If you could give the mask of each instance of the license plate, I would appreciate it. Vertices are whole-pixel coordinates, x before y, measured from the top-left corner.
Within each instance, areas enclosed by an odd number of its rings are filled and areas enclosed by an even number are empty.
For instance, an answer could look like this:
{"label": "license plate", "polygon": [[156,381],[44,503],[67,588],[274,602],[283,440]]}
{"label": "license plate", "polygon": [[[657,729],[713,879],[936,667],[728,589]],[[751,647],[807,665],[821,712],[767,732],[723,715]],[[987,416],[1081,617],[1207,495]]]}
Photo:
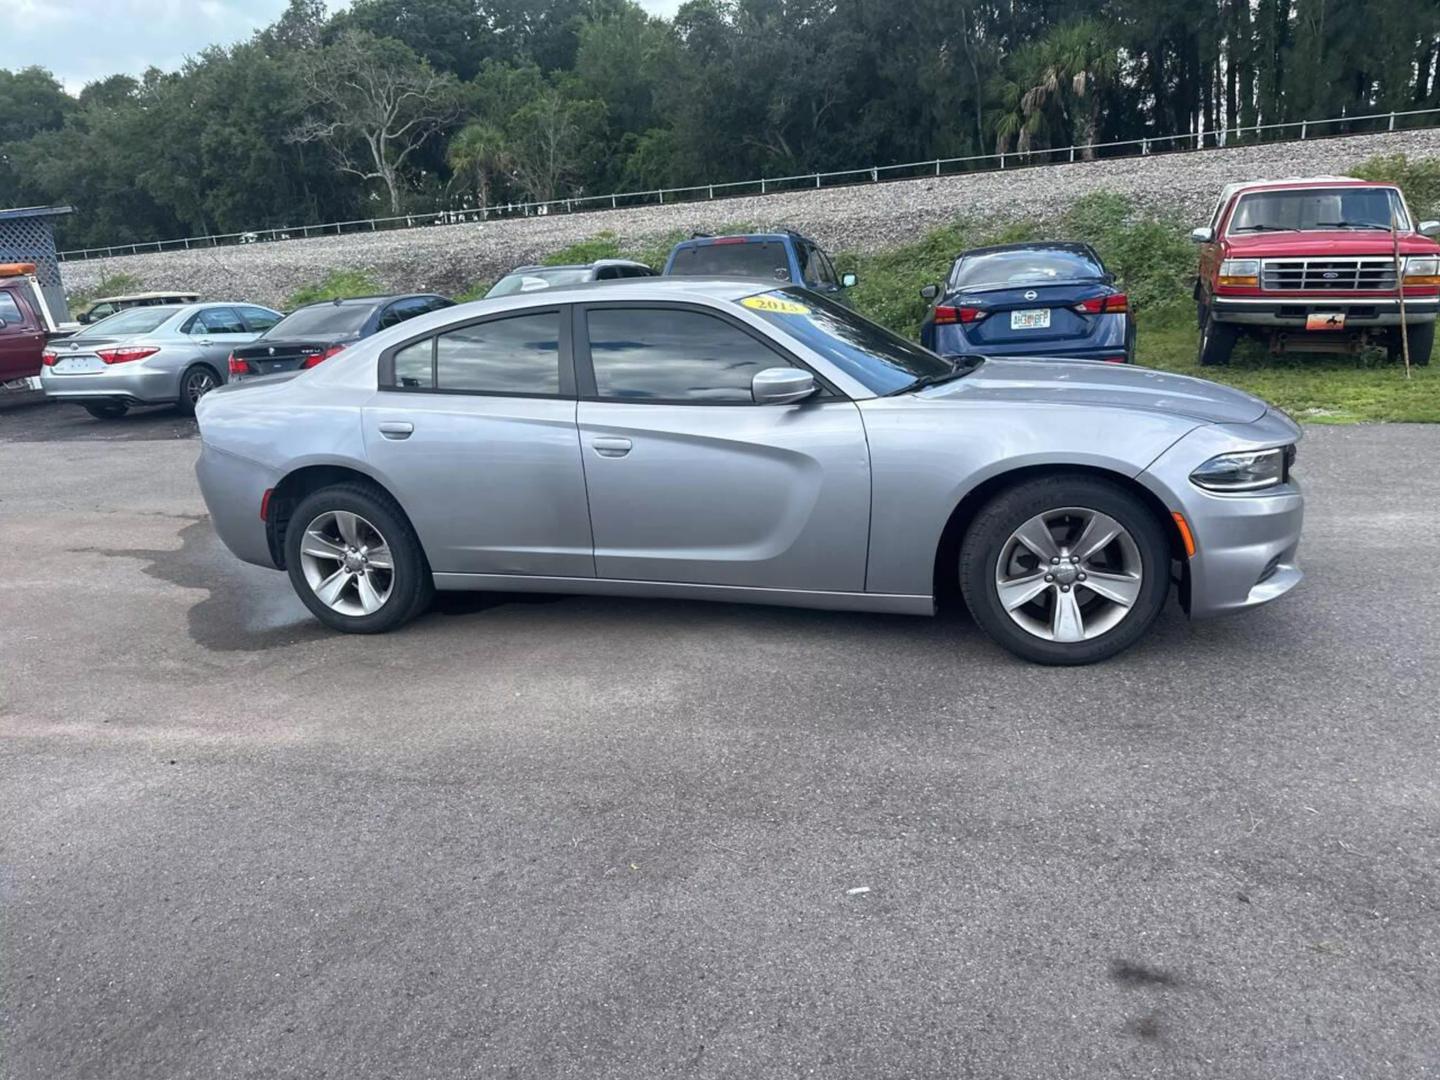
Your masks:
{"label": "license plate", "polygon": [[92,356],[61,357],[54,366],[55,373],[62,374],[90,373],[104,370],[104,365],[98,357]]}
{"label": "license plate", "polygon": [[1040,329],[1050,328],[1051,323],[1051,309],[1045,309],[1038,309],[1016,310],[1011,312],[1010,324],[1011,330]]}
{"label": "license plate", "polygon": [[1346,317],[1344,313],[1312,313],[1307,316],[1306,331],[1338,331],[1344,329]]}

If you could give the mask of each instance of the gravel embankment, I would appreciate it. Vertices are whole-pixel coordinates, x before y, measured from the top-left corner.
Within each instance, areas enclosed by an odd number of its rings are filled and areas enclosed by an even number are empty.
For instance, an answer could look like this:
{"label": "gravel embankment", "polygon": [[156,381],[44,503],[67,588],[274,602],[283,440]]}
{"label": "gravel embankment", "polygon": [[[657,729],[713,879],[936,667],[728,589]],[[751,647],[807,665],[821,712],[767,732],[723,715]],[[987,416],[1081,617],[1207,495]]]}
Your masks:
{"label": "gravel embankment", "polygon": [[1423,157],[1440,156],[1440,129],[1103,161],[680,204],[218,248],[146,254],[63,264],[64,279],[69,290],[91,289],[106,275],[121,272],[137,277],[146,289],[192,288],[207,298],[241,299],[276,305],[296,289],[341,268],[367,268],[386,288],[454,293],[606,229],[636,245],[677,230],[704,230],[739,221],[799,229],[832,250],[874,250],[908,241],[960,215],[996,221],[1051,216],[1085,194],[1104,189],[1127,195],[1142,205],[1201,221],[1224,184],[1237,179],[1341,172],[1374,154],[1402,153]]}

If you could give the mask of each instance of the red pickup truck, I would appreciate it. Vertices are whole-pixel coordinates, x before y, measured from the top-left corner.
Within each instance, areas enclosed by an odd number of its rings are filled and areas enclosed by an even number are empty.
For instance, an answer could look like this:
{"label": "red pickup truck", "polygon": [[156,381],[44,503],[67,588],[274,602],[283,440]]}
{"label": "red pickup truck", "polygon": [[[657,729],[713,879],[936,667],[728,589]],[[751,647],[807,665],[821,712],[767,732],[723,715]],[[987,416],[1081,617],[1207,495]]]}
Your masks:
{"label": "red pickup truck", "polygon": [[59,333],[59,328],[46,305],[44,295],[34,276],[34,264],[0,264],[0,385],[40,375],[45,343]]}
{"label": "red pickup truck", "polygon": [[1383,345],[1394,359],[1401,355],[1401,325],[1406,330],[1412,363],[1427,364],[1433,349],[1440,287],[1440,221],[1415,222],[1398,187],[1340,176],[1231,184],[1223,190],[1208,226],[1194,230],[1192,237],[1201,247],[1195,296],[1200,329],[1199,362],[1206,365],[1226,364],[1240,335],[1262,336],[1274,352],[1350,352],[1366,345]]}

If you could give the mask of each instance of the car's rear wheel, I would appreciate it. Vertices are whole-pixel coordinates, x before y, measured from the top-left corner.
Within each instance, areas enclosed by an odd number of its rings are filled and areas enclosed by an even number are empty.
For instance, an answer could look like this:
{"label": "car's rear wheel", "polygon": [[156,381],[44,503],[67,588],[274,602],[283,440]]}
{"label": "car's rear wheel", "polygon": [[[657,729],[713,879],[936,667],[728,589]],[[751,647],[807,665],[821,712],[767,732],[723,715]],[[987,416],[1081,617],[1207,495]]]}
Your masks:
{"label": "car's rear wheel", "polygon": [[302,500],[292,513],[285,538],[286,567],[294,589],[313,614],[331,628],[350,633],[381,633],[398,627],[423,611],[433,595],[433,580],[417,537],[398,506],[381,492],[359,484],[344,484],[316,491]]}
{"label": "car's rear wheel", "polygon": [[1129,647],[1144,634],[1164,606],[1170,579],[1170,545],[1152,510],[1135,495],[1104,479],[1059,475],[1025,482],[998,495],[976,516],[963,541],[960,558],[960,583],[968,609],[985,632],[1014,654],[1045,665],[1078,665],[1103,660]]}
{"label": "car's rear wheel", "polygon": [[93,417],[97,419],[117,419],[125,415],[128,411],[128,405],[122,402],[90,402],[83,405],[84,409]]}
{"label": "car's rear wheel", "polygon": [[196,364],[185,371],[181,378],[179,392],[178,405],[181,411],[187,415],[193,415],[200,398],[221,384],[219,377],[212,368],[204,364]]}
{"label": "car's rear wheel", "polygon": [[1222,366],[1228,364],[1239,336],[1239,330],[1235,325],[1217,321],[1207,307],[1202,310],[1197,360],[1201,366]]}

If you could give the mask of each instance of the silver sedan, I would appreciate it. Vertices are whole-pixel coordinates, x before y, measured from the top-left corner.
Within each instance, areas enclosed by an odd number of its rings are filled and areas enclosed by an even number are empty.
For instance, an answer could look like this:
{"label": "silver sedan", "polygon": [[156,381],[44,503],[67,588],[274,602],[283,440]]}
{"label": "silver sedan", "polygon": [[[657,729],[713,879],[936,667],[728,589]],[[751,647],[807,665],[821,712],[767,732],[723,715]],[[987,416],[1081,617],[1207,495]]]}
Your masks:
{"label": "silver sedan", "polygon": [[91,324],[75,335],[54,342],[42,357],[41,384],[47,396],[79,403],[97,418],[116,419],[134,405],[172,404],[189,413],[202,396],[227,381],[229,352],[238,345],[249,343],[282,318],[278,311],[245,303],[200,303],[130,308]]}
{"label": "silver sedan", "polygon": [[1303,499],[1292,473],[1299,427],[1255,397],[1205,381],[1136,368],[1073,361],[944,359],[802,288],[676,278],[550,290],[445,309],[381,333],[293,380],[225,387],[200,402],[200,484],[219,536],[241,560],[285,570],[302,601],[329,627],[360,634],[394,629],[424,609],[436,588],[674,597],[929,615],[953,582],[981,627],[1012,652],[1041,663],[1080,664],[1111,656],[1143,636],[1179,580],[1179,599],[1193,617],[1211,616],[1264,604],[1295,587]]}

